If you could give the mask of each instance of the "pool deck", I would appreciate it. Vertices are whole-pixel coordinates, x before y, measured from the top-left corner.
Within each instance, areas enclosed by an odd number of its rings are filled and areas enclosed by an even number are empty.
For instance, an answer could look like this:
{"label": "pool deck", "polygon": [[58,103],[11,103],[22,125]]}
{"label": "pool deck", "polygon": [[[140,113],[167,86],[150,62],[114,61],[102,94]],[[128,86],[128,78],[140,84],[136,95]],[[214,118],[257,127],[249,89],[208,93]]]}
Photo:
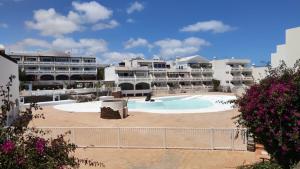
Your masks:
{"label": "pool deck", "polygon": [[[239,165],[246,164],[256,161],[255,153],[251,152],[221,151],[189,150],[165,149],[125,149],[103,148],[90,148],[88,149],[79,149],[76,151],[76,155],[83,158],[87,157],[104,163],[106,169],[162,169],[223,169],[234,168]],[[35,119],[29,125],[38,127],[42,126],[71,127],[182,127],[205,128],[235,128],[233,117],[239,114],[236,108],[231,110],[221,112],[192,114],[160,114],[136,112],[129,112],[129,117],[121,120],[113,120],[101,119],[99,113],[78,113],[66,112],[55,109],[51,106],[45,106],[42,111],[39,110],[33,113],[43,113],[46,119]],[[208,93],[211,94],[219,94],[229,95],[223,93]],[[87,168],[89,167],[83,166],[80,168]]]}

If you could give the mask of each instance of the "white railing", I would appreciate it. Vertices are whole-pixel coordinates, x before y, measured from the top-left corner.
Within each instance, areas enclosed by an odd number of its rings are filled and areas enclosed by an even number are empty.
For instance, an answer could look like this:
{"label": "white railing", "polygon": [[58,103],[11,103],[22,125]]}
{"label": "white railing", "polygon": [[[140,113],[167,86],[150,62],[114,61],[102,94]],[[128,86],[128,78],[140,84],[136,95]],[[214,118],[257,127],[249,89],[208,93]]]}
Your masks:
{"label": "white railing", "polygon": [[19,61],[18,63],[22,64],[31,65],[47,65],[49,64],[54,65],[52,64],[61,65],[96,65],[96,62],[51,62],[35,61]]}
{"label": "white railing", "polygon": [[253,77],[247,77],[245,76],[244,75],[243,80],[253,80]]}
{"label": "white railing", "polygon": [[154,86],[153,89],[154,90],[169,90],[169,87],[165,86],[165,87],[158,86]]}
{"label": "white railing", "polygon": [[233,75],[232,80],[253,80],[253,78],[251,77],[235,76],[234,77]]}
{"label": "white railing", "polygon": [[119,77],[118,80],[120,82],[150,82],[151,80],[151,78],[145,77]]}
{"label": "white railing", "polygon": [[149,93],[153,90],[149,89],[145,89],[147,90],[121,90],[122,94],[128,95],[126,94],[144,94]]}
{"label": "white railing", "polygon": [[150,67],[150,72],[166,72],[167,70],[167,68],[153,68],[151,69]]}
{"label": "white railing", "polygon": [[85,93],[89,93],[96,92],[96,88],[84,88],[82,89],[64,89],[48,90],[39,90],[27,91],[23,92],[27,95],[32,96],[38,96],[49,95],[47,96],[55,95],[59,95],[77,93],[75,94]]}
{"label": "white railing", "polygon": [[191,71],[194,72],[213,72],[213,70],[212,69],[202,68],[197,69],[195,68],[191,68]]}
{"label": "white railing", "polygon": [[69,131],[72,133],[66,138],[79,147],[100,148],[108,147],[115,148],[155,148],[168,149],[172,148],[181,149],[219,150],[230,150],[247,151],[247,129],[234,129],[226,128],[222,129],[204,128],[188,128],[156,127],[105,127],[41,127],[40,129],[51,131],[51,136],[54,137],[59,134]]}
{"label": "white railing", "polygon": [[248,68],[238,67],[234,67],[230,69],[232,70],[230,71],[244,71],[245,72],[252,71],[252,68]]}

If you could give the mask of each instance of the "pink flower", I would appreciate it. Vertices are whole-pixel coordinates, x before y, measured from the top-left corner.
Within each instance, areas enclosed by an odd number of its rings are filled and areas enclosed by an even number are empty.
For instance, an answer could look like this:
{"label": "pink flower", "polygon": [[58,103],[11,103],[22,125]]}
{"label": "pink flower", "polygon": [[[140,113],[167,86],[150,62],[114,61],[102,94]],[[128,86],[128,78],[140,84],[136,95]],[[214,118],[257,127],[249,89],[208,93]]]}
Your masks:
{"label": "pink flower", "polygon": [[10,153],[15,149],[15,145],[13,141],[9,140],[8,140],[4,141],[4,142],[1,146],[2,151],[6,154]]}
{"label": "pink flower", "polygon": [[35,143],[35,148],[38,154],[42,155],[44,153],[46,141],[44,139],[40,138],[38,138]]}
{"label": "pink flower", "polygon": [[24,164],[25,162],[25,158],[23,157],[18,157],[16,160],[17,164],[20,165]]}

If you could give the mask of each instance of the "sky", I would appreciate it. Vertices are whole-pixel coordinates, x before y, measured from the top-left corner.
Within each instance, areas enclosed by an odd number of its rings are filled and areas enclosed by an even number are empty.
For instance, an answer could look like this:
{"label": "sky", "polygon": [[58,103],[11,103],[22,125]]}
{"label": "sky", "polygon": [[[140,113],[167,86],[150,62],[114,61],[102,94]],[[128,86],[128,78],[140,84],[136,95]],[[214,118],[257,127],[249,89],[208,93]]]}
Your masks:
{"label": "sky", "polygon": [[271,53],[276,51],[276,46],[285,42],[285,30],[300,26],[300,0],[294,0],[164,0],[93,0],[89,1],[79,0],[0,0],[0,44],[5,46],[6,51],[45,51],[50,50],[70,52],[74,55],[89,56],[96,56],[99,62],[108,63],[115,63],[127,58],[140,56],[146,58],[152,58],[156,56],[168,60],[191,55],[200,55],[208,59],[241,58],[251,59],[251,62],[257,65],[262,65],[269,61]]}

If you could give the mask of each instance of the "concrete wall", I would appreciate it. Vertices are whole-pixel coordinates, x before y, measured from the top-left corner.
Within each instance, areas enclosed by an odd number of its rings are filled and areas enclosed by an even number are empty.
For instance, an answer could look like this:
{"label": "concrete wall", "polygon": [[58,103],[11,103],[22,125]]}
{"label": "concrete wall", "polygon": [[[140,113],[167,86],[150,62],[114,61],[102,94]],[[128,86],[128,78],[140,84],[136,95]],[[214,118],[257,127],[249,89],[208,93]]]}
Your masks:
{"label": "concrete wall", "polygon": [[287,65],[291,67],[295,64],[296,61],[300,59],[300,46],[299,48],[300,42],[300,27],[296,27],[298,28],[288,29],[286,32],[286,49]]}
{"label": "concrete wall", "polygon": [[115,67],[113,66],[109,67],[106,67],[104,71],[105,72],[104,77],[105,81],[113,81],[117,80],[117,75],[115,71]]}
{"label": "concrete wall", "polygon": [[287,61],[286,56],[286,45],[282,44],[284,45],[278,45],[276,49],[276,53],[272,53],[271,56],[271,63],[272,67],[278,67],[280,65],[281,61],[287,62],[285,61]]}
{"label": "concrete wall", "polygon": [[300,42],[300,27],[296,27],[298,28],[294,28],[286,30],[286,43],[281,45],[278,45],[275,53],[271,54],[271,63],[272,67],[276,67],[279,66],[281,60],[285,62],[288,67],[293,67],[296,61],[300,59],[300,50],[299,46]]}
{"label": "concrete wall", "polygon": [[[15,75],[16,77],[13,81],[10,92],[11,92],[12,96],[10,99],[10,100],[14,102],[17,100],[18,103],[19,101],[19,88],[18,69],[18,64],[13,62],[10,60],[0,55],[0,69],[1,67],[0,74],[0,86],[4,86],[8,83],[10,75]],[[14,118],[17,112],[17,109],[13,109],[10,113],[9,111],[9,119],[10,119]],[[0,105],[0,106],[3,104],[1,100]],[[1,98],[2,100],[2,97]]]}
{"label": "concrete wall", "polygon": [[225,72],[230,71],[226,65],[226,61],[224,60],[213,60],[212,62],[211,60],[213,72],[213,78],[219,80],[220,82],[220,86],[230,86],[230,83],[226,83],[226,81],[228,81],[230,77],[230,76],[229,72],[228,74]]}
{"label": "concrete wall", "polygon": [[266,67],[253,67],[252,69],[252,73],[254,80],[255,83],[259,83],[259,81],[267,76],[267,72],[266,72],[268,68]]}

